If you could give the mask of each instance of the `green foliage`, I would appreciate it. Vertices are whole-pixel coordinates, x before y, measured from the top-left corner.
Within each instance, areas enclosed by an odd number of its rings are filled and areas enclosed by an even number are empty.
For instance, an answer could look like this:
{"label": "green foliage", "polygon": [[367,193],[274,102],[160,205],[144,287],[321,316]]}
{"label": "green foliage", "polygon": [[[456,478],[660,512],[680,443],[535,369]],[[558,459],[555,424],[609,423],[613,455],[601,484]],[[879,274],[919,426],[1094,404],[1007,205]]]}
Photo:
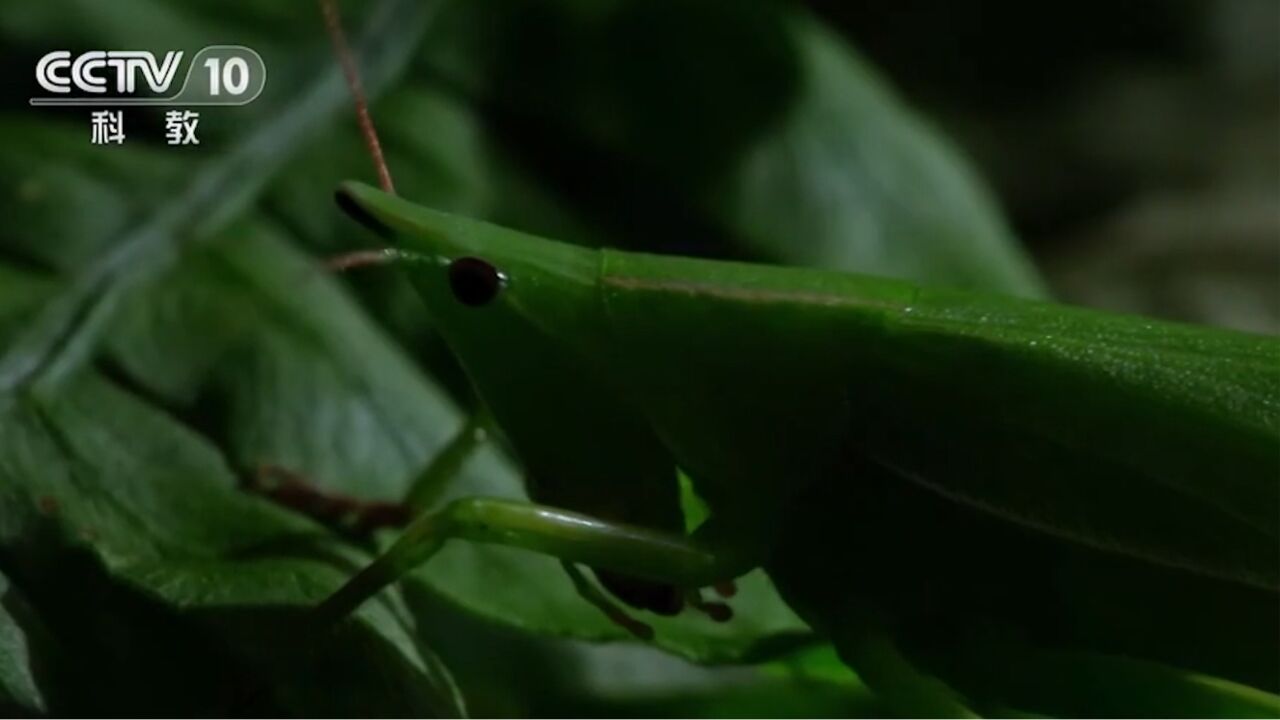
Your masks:
{"label": "green foliage", "polygon": [[[0,707],[26,713],[438,715],[479,714],[546,712],[698,715],[879,714],[856,679],[826,663],[784,657],[814,637],[759,572],[743,581],[734,623],[719,626],[690,615],[656,622],[658,647],[687,660],[742,666],[704,671],[643,648],[579,644],[628,638],[577,597],[555,562],[507,550],[456,545],[335,633],[309,626],[305,610],[368,560],[378,544],[356,544],[240,488],[260,462],[287,466],[328,489],[366,498],[396,499],[458,425],[471,398],[402,282],[379,271],[341,281],[324,274],[311,256],[370,243],[330,207],[337,181],[370,175],[343,84],[312,5],[135,0],[93,5],[67,0],[0,6],[0,37],[20,55],[64,46],[193,48],[231,38],[262,50],[273,77],[255,106],[204,112],[201,147],[177,151],[133,133],[124,148],[92,148],[80,114],[5,110],[0,122],[0,380]],[[346,7],[367,87],[381,98],[373,107],[401,193],[425,204],[579,242],[830,267],[1034,296],[1041,285],[980,185],[952,148],[889,92],[871,69],[820,23],[787,4],[741,10],[734,2],[384,2]],[[522,495],[517,469],[499,449],[473,462],[452,494]],[[593,686],[604,666],[657,681]],[[660,57],[648,51],[655,37],[668,38]]]}
{"label": "green foliage", "polygon": [[34,615],[26,599],[4,576],[0,575],[0,596],[3,604],[0,608],[0,707],[14,713],[34,713],[47,711],[47,705],[42,691],[37,682],[36,674],[42,671],[41,664],[48,662],[48,632]]}

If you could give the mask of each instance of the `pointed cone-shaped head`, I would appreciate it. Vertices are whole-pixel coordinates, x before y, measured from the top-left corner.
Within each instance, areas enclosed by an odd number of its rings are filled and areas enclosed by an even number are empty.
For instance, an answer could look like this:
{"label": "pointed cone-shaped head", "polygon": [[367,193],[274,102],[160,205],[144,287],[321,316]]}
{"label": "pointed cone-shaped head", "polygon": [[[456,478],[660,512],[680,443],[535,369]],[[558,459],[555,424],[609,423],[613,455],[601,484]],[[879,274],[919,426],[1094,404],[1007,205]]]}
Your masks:
{"label": "pointed cone-shaped head", "polygon": [[425,208],[361,183],[343,183],[335,198],[346,213],[390,242],[428,306],[429,313],[445,335],[450,337],[464,325],[472,328],[487,324],[485,316],[475,311],[485,308],[505,307],[508,311],[524,308],[526,318],[543,324],[569,320],[595,309],[599,256],[596,251],[540,238],[490,224]]}
{"label": "pointed cone-shaped head", "polygon": [[540,358],[560,357],[564,363],[577,354],[576,346],[600,320],[597,251],[540,238],[490,224],[425,208],[364,184],[346,182],[337,192],[337,202],[348,214],[390,242],[396,261],[424,301],[430,320],[472,376],[473,381],[485,399],[501,405],[503,396],[517,396],[512,402],[531,399],[522,384],[547,375],[551,368],[539,367]]}
{"label": "pointed cone-shaped head", "polygon": [[556,242],[424,208],[362,184],[348,183],[338,191],[338,202],[348,213],[393,244],[398,263],[422,297],[433,324],[464,367],[479,396],[488,405],[538,488],[538,500],[607,517],[657,527],[681,528],[673,462],[645,419],[627,402],[609,350],[600,339],[609,336],[599,285],[600,251]]}

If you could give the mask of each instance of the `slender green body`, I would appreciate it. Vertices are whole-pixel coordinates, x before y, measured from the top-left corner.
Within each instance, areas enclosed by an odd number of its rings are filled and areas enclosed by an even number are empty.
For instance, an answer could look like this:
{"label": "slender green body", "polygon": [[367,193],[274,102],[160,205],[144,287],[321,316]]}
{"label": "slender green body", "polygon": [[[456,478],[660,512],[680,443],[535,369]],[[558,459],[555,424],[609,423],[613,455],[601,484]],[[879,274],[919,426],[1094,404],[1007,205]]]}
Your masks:
{"label": "slender green body", "polygon": [[1088,647],[1236,677],[1275,690],[1280,679],[1280,539],[1280,340],[1200,329],[1006,298],[923,288],[902,282],[792,269],[642,256],[603,251],[600,284],[610,331],[602,335],[621,387],[661,432],[678,463],[690,473],[715,512],[742,514],[743,545],[774,533],[765,566],[809,620],[837,636],[856,612],[869,613],[927,647],[942,637],[974,639],[985,658],[959,664],[1018,668],[1026,656],[1001,657],[988,638],[963,638],[985,624],[1060,647]]}
{"label": "slender green body", "polygon": [[[1011,664],[1029,648],[1110,652],[1168,662],[1275,689],[1280,577],[1280,340],[851,275],[577,248],[430,211],[363,186],[344,187],[347,208],[395,242],[430,312],[527,470],[533,499],[608,520],[679,533],[676,468],[688,473],[713,513],[694,539],[729,556],[724,566],[738,572],[763,564],[806,617],[829,634],[866,679],[870,627],[889,634],[913,659],[955,683],[993,697],[1018,697],[990,687],[1005,680],[971,670]],[[502,274],[503,286],[490,303],[460,304],[449,272],[459,257],[481,258]],[[1209,611],[1226,613],[1201,656],[1166,640]],[[1164,600],[1179,587],[1185,607]],[[1103,610],[1092,599],[1118,593]]]}
{"label": "slender green body", "polygon": [[1280,481],[1280,339],[1211,331],[1014,299],[930,289],[881,279],[774,267],[641,256],[603,251],[600,282],[608,331],[596,336],[619,382],[717,509],[778,494],[813,480],[857,482],[840,469],[854,456],[870,459],[905,479],[981,510],[1073,541],[1273,589],[1280,587]]}

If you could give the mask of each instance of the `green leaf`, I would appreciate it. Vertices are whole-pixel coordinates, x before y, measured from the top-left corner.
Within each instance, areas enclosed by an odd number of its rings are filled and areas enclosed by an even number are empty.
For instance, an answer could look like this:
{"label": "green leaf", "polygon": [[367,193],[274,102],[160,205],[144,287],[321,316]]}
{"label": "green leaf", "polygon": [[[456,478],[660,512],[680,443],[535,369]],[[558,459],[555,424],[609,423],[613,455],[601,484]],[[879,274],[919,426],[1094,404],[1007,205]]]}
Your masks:
{"label": "green leaf", "polygon": [[800,14],[790,24],[800,55],[803,92],[782,127],[750,151],[727,185],[720,212],[741,238],[761,255],[794,263],[899,277],[924,283],[990,290],[1032,297],[1044,295],[1043,286],[1025,253],[1020,248],[981,181],[956,150],[922,118],[903,106],[874,71],[833,32]]}
{"label": "green leaf", "polygon": [[347,623],[335,629],[317,628],[305,612],[341,582],[349,569],[367,561],[364,555],[346,553],[346,561],[335,567],[335,563],[256,553],[249,559],[233,563],[204,561],[148,563],[122,568],[119,574],[178,608],[202,617],[225,638],[236,658],[259,675],[272,678],[275,702],[299,714],[342,716],[425,714],[441,718],[464,715],[464,703],[449,673],[436,654],[421,643],[398,594],[392,594],[359,610],[356,623]]}
{"label": "green leaf", "polygon": [[[250,653],[264,626],[279,632],[275,655],[290,658],[272,667],[281,703],[300,712],[323,710],[331,690],[387,710],[434,714],[458,713],[447,674],[424,649],[412,647],[412,623],[372,606],[355,629],[329,643],[325,633],[307,624],[300,610],[313,604],[365,558],[336,559],[308,523],[240,491],[218,453],[203,440],[109,382],[88,373],[69,380],[54,399],[30,395],[7,400],[0,412],[0,446],[6,449],[0,465],[0,484],[9,496],[0,519],[0,543],[22,563],[32,564],[48,549],[31,543],[51,521],[63,542],[90,550],[113,576],[181,608],[197,610],[201,621],[217,626],[233,652]],[[307,638],[320,638],[325,662],[347,657],[348,670],[369,666],[365,671],[346,674],[344,682],[317,689],[295,675],[315,643]],[[391,677],[405,686],[430,689],[382,697],[379,691]],[[272,606],[293,606],[292,625],[270,622]],[[240,610],[240,625],[232,624],[206,611],[230,607]]]}

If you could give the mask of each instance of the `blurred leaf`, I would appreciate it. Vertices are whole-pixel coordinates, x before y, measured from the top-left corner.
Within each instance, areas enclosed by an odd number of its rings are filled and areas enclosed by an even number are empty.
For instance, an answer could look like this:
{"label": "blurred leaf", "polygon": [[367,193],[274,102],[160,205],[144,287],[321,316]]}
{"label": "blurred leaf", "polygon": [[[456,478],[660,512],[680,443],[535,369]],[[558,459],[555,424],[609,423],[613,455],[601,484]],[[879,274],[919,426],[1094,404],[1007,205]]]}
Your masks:
{"label": "blurred leaf", "polygon": [[47,705],[39,682],[42,673],[48,669],[41,665],[51,659],[46,655],[50,640],[47,631],[35,616],[27,601],[8,578],[0,573],[0,710],[33,714],[47,712]]}
{"label": "blurred leaf", "polygon": [[[178,196],[128,197],[129,205],[142,210],[127,223],[121,223],[115,238],[87,224],[78,229],[91,234],[100,252],[76,267],[71,280],[0,356],[0,391],[9,392],[36,382],[55,382],[87,360],[120,299],[139,281],[173,261],[180,244],[204,239],[248,206],[274,172],[301,140],[343,103],[347,92],[339,71],[327,65],[313,73],[293,94],[268,96],[276,110],[269,121],[247,133],[223,153],[210,155],[204,162],[187,171],[188,182]],[[425,27],[426,15],[405,0],[385,0],[368,31],[364,46],[370,83],[384,83],[400,68]],[[48,191],[49,177],[41,177],[42,164],[20,154],[12,170],[16,191],[5,194],[14,208],[10,214],[47,218],[67,210],[59,196]],[[96,153],[80,139],[73,147],[69,131],[38,134],[58,139],[56,147],[39,147],[40,152],[60,151],[81,158]],[[53,162],[52,170],[77,173],[76,167]],[[41,226],[24,228],[31,236],[40,237]],[[171,188],[167,183],[150,185],[153,190]],[[32,243],[19,240],[13,244],[18,250]],[[108,182],[104,185],[119,194],[118,184]],[[87,241],[76,235],[68,241],[79,244]]]}
{"label": "blurred leaf", "polygon": [[905,278],[924,283],[991,290],[1032,297],[1044,294],[1041,283],[982,184],[958,153],[920,117],[901,105],[869,67],[834,34],[801,15],[792,24],[802,52],[806,92],[782,130],[750,152],[734,179],[723,212],[738,234],[762,255],[787,261]]}
{"label": "blurred leaf", "polygon": [[1280,184],[1273,183],[1241,188],[1220,188],[1217,192],[1147,198],[1090,233],[1086,240],[1047,259],[1052,282],[1065,298],[1084,304],[1118,311],[1280,335],[1280,242],[1280,214],[1275,203]]}
{"label": "blurred leaf", "polygon": [[[425,44],[425,63],[477,99],[500,107],[498,126],[528,164],[589,217],[606,211],[621,238],[664,233],[646,245],[707,254],[726,254],[902,277],[924,282],[1036,296],[1043,293],[1041,283],[979,181],[953,149],[891,95],[875,75],[842,41],[803,13],[785,4],[616,0],[598,4],[493,1],[447,3]],[[653,38],[662,38],[662,53],[649,52]]]}

